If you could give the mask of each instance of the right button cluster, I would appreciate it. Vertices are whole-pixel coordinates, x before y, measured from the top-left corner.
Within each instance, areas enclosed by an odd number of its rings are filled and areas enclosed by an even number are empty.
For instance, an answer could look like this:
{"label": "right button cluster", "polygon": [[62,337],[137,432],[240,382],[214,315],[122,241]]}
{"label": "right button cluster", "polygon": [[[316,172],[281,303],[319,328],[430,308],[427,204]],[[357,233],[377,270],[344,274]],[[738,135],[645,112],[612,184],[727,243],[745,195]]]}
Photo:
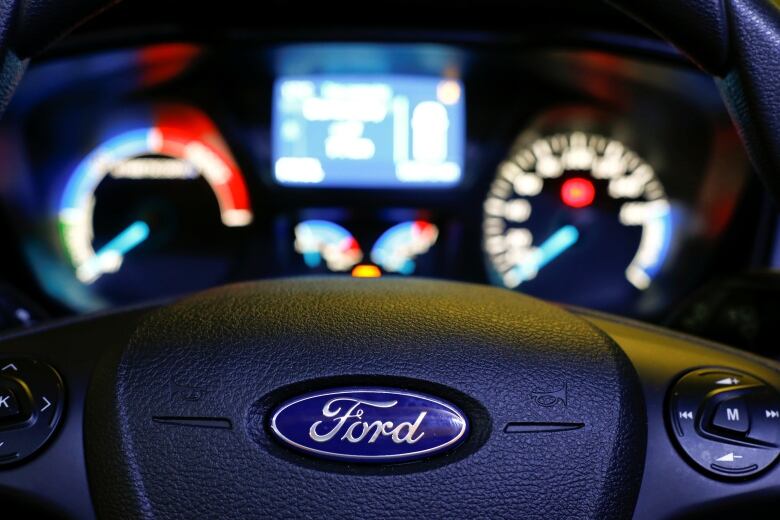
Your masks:
{"label": "right button cluster", "polygon": [[673,436],[681,448],[693,462],[709,474],[730,478],[744,478],[757,474],[772,464],[780,453],[780,393],[766,383],[748,374],[730,369],[713,368],[696,370],[686,374],[672,388],[669,406],[669,414]]}

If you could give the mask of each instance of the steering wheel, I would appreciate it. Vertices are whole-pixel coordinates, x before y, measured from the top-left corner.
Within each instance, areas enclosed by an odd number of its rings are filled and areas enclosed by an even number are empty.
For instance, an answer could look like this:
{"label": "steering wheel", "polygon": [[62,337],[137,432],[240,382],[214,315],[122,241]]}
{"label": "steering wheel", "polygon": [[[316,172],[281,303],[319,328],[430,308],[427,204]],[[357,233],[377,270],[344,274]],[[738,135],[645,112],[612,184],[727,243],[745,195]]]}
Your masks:
{"label": "steering wheel", "polygon": [[[173,303],[87,317],[10,337],[0,342],[0,400],[9,407],[0,406],[0,490],[70,517],[147,518],[188,517],[486,517],[661,518],[775,503],[780,500],[780,364],[739,351],[608,316],[569,311],[508,291],[466,284],[413,280],[288,279],[217,288]],[[780,22],[777,2],[760,0],[612,0],[613,4],[648,24],[716,78],[757,169],[774,196],[780,196]],[[0,105],[8,101],[28,59],[54,39],[110,2],[103,0],[0,0]]]}

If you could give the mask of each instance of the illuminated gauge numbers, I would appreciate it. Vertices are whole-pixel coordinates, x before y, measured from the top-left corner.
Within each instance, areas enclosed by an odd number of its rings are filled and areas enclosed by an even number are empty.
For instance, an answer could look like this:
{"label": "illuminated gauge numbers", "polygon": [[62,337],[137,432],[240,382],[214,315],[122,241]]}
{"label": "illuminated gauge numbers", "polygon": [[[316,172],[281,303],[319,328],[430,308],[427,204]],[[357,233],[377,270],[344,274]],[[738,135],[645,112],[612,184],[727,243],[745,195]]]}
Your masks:
{"label": "illuminated gauge numbers", "polygon": [[375,242],[367,259],[358,242],[346,228],[333,222],[325,220],[305,220],[295,227],[295,249],[302,257],[307,267],[314,270],[324,267],[329,273],[350,272],[355,277],[379,277],[383,272],[392,274],[411,275],[417,270],[417,258],[426,254],[435,244],[438,238],[438,228],[433,224],[422,220],[408,221],[397,224],[384,231]]}
{"label": "illuminated gauge numbers", "polygon": [[663,187],[651,166],[620,142],[597,135],[575,132],[544,137],[518,149],[501,165],[484,204],[484,246],[493,279],[506,287],[519,289],[541,297],[577,304],[594,304],[598,307],[616,305],[632,290],[642,291],[648,288],[662,266],[669,247],[672,231],[671,208]]}
{"label": "illuminated gauge numbers", "polygon": [[198,289],[220,282],[226,271],[225,259],[240,243],[239,237],[229,230],[247,227],[253,218],[245,183],[237,167],[208,120],[200,113],[187,110],[174,110],[159,116],[156,125],[123,132],[109,139],[82,160],[67,183],[59,208],[59,227],[63,247],[81,284],[94,287],[108,300],[122,302]]}

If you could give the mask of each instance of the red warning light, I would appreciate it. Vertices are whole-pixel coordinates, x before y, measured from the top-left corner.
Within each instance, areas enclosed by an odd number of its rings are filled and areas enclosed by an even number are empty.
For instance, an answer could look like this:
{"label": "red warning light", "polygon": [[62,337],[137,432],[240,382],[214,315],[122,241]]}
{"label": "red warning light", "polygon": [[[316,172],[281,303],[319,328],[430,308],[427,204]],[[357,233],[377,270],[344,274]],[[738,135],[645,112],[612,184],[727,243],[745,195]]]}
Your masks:
{"label": "red warning light", "polygon": [[561,189],[561,197],[564,204],[573,208],[582,208],[590,205],[593,201],[595,197],[595,188],[593,184],[590,180],[582,178],[571,178],[564,182]]}

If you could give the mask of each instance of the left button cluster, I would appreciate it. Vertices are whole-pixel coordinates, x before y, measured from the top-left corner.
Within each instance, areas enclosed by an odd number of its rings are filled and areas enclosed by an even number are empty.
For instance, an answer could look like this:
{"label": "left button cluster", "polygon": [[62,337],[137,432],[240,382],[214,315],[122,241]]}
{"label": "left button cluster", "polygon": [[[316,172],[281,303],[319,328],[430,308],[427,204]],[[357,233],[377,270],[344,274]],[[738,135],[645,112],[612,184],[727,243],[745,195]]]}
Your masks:
{"label": "left button cluster", "polygon": [[17,358],[0,359],[0,466],[16,463],[32,455],[40,449],[54,433],[63,414],[64,392],[62,379],[56,371],[48,365],[34,360]]}

